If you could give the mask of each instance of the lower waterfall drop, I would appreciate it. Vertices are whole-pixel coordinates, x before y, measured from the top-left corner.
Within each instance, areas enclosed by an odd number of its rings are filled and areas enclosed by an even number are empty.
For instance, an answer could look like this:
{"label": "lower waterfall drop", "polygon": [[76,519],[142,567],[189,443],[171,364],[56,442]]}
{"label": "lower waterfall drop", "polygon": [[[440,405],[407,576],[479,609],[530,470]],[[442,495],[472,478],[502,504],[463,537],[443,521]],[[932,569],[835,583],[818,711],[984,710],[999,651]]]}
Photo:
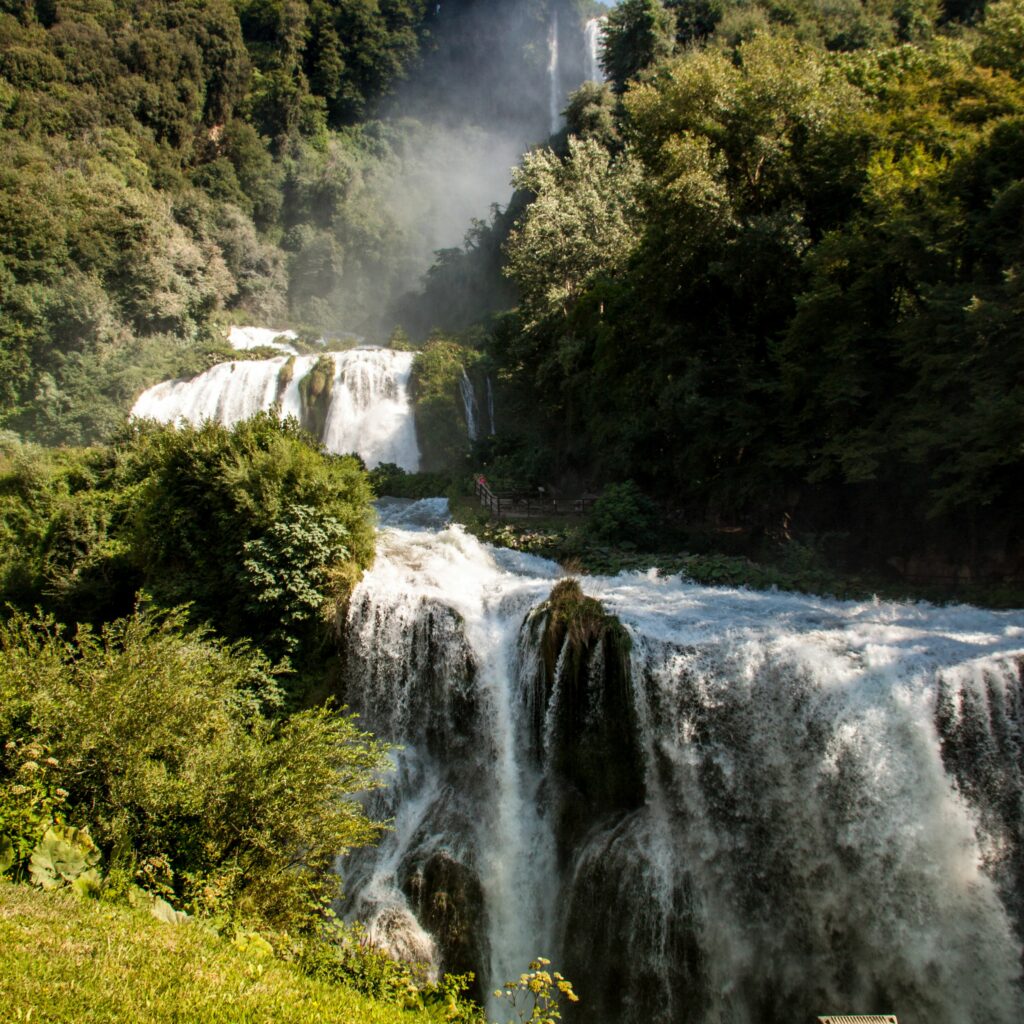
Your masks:
{"label": "lower waterfall drop", "polygon": [[348,701],[367,727],[398,744],[390,786],[374,797],[373,813],[395,821],[378,849],[358,851],[342,861],[348,913],[368,921],[372,937],[398,952],[415,950],[439,969],[477,972],[482,993],[519,974],[530,958],[543,953],[573,981],[586,1017],[621,1024],[781,1024],[826,1013],[896,1013],[901,1021],[1010,1024],[1022,1018],[1021,937],[1024,926],[1024,615],[955,607],[865,602],[701,586],[651,573],[582,578],[557,631],[555,605],[545,605],[561,574],[552,562],[482,544],[445,521],[445,502],[438,500],[385,507],[377,562],[352,595],[346,628]]}

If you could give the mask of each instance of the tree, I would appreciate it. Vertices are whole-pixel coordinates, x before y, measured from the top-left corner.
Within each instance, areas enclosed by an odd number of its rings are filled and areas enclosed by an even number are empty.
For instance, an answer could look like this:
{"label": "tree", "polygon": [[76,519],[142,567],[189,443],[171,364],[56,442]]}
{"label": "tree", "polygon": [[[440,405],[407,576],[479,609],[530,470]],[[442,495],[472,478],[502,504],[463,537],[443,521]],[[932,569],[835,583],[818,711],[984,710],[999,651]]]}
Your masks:
{"label": "tree", "polygon": [[64,823],[87,827],[104,852],[106,865],[121,872],[124,883],[139,882],[197,913],[232,914],[285,931],[314,926],[325,903],[337,895],[338,881],[331,871],[339,853],[375,841],[383,826],[367,817],[354,795],[376,786],[387,761],[385,748],[358,730],[352,718],[323,707],[280,718],[280,694],[264,658],[186,627],[183,614],[138,611],[95,632],[81,628],[72,639],[52,623],[16,616],[0,626],[0,828],[24,798],[27,755],[36,750],[34,773],[48,770],[51,786],[61,798],[56,812]]}
{"label": "tree", "polygon": [[514,175],[514,185],[535,195],[523,222],[511,232],[506,248],[508,259],[506,272],[519,285],[527,326],[535,326],[548,317],[567,316],[587,287],[598,277],[613,275],[623,269],[638,240],[641,208],[639,199],[640,167],[628,153],[614,157],[594,139],[570,138],[567,157],[563,160],[547,149],[529,154]]}
{"label": "tree", "polygon": [[643,70],[671,53],[675,38],[675,19],[660,0],[623,0],[607,14],[603,38],[602,64],[618,94],[624,93],[627,83]]}

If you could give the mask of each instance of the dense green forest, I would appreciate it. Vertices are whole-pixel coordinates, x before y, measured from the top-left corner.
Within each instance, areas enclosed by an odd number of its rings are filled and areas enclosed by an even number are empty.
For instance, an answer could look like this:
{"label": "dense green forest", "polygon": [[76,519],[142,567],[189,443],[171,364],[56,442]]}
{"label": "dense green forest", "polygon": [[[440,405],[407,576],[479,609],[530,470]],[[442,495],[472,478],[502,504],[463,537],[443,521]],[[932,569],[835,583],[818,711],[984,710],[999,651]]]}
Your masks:
{"label": "dense green forest", "polygon": [[[494,467],[529,484],[567,477],[594,484],[631,479],[676,507],[685,519],[745,527],[780,540],[800,531],[850,563],[872,561],[923,574],[1019,574],[1023,406],[1021,324],[1024,6],[1013,0],[982,6],[672,3],[625,0],[610,15],[603,56],[611,82],[585,85],[568,104],[566,133],[549,149],[530,154],[516,173],[517,200],[432,271],[426,294],[466,322],[467,294],[493,319],[486,352],[505,387],[505,425],[494,446]],[[519,287],[518,307],[496,317],[499,272]]]}
{"label": "dense green forest", "polygon": [[[496,111],[473,101],[480,89],[452,89],[443,76],[488,63],[492,76],[506,66],[492,56],[513,28],[526,40],[513,50],[520,75],[536,75],[548,3],[519,0],[491,18],[492,5],[466,0],[437,5],[419,0],[282,0],[157,2],[8,0],[0,5],[0,141],[6,158],[0,176],[0,424],[44,443],[93,441],[111,436],[139,390],[161,379],[198,372],[227,355],[219,329],[226,319],[305,326],[316,332],[391,331],[386,314],[390,300],[412,285],[431,257],[432,228],[453,214],[437,197],[450,182],[450,162],[485,145],[487,116],[500,117],[506,134],[514,102]],[[537,110],[525,103],[518,120],[528,122]],[[470,36],[478,41],[471,53],[460,46]]]}

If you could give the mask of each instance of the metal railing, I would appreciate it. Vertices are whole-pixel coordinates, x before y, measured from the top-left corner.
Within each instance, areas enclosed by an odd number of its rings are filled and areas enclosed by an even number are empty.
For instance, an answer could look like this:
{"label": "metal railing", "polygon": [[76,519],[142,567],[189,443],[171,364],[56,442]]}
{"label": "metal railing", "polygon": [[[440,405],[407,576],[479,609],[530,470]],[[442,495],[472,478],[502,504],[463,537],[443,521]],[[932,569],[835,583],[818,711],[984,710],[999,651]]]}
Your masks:
{"label": "metal railing", "polygon": [[537,494],[495,493],[488,485],[485,478],[479,476],[476,481],[476,493],[482,506],[487,508],[496,518],[523,517],[536,517],[581,514],[589,511],[596,499],[593,495],[568,498],[549,496],[542,491]]}

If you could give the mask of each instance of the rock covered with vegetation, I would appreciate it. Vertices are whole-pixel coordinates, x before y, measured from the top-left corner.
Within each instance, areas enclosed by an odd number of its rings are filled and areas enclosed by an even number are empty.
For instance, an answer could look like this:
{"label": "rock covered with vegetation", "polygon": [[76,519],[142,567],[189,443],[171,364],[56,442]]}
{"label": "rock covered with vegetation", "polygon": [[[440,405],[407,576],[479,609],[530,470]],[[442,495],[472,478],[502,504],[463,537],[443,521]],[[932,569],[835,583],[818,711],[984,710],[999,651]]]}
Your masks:
{"label": "rock covered with vegetation", "polygon": [[532,737],[537,757],[545,762],[556,784],[553,796],[561,858],[568,861],[593,819],[642,806],[645,796],[644,771],[631,687],[629,654],[632,642],[624,627],[593,598],[586,597],[576,579],[564,579],[554,586],[548,600],[532,611],[528,627],[539,635],[540,662],[531,705],[534,709]]}

